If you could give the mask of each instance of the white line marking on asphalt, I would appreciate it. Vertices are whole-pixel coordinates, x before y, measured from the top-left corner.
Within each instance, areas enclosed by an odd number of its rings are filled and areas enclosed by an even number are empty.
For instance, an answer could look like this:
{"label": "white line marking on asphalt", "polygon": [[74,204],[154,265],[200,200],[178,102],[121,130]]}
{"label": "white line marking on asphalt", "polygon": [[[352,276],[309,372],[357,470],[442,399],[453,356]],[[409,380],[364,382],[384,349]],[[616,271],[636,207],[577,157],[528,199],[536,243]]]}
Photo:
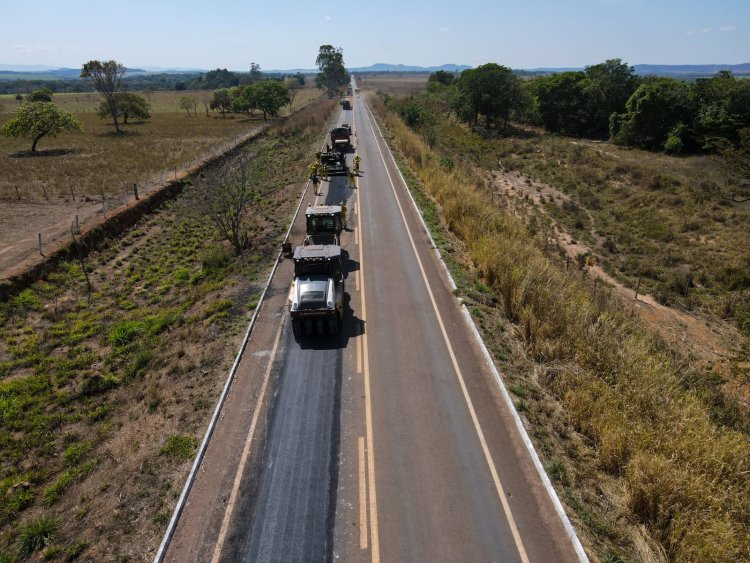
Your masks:
{"label": "white line marking on asphalt", "polygon": [[[521,538],[493,460],[470,397],[462,374],[449,339],[441,316],[410,230],[392,178],[379,143],[375,141],[401,215],[422,276],[435,313],[460,386],[483,451],[487,462],[498,494],[521,559],[525,563],[529,561]],[[369,114],[368,107],[368,122],[374,138],[375,132],[372,123],[372,118]]]}
{"label": "white line marking on asphalt", "polygon": [[359,476],[359,497],[360,519],[360,549],[367,549],[368,545],[367,525],[366,482],[365,449],[364,437],[358,437],[358,444]]}
{"label": "white line marking on asphalt", "polygon": [[356,347],[356,370],[358,374],[362,374],[362,338],[357,338],[356,341],[357,342]]}
{"label": "white line marking on asphalt", "polygon": [[[547,492],[562,523],[568,537],[581,563],[590,563],[581,543],[543,466],[530,438],[516,409],[499,372],[488,350],[466,305],[461,305],[465,320],[473,334],[484,355],[485,361],[491,371],[496,384],[516,425],[517,430],[520,435]],[[457,286],[436,244],[420,210],[411,192],[407,189],[407,194],[426,234],[447,278],[452,290],[456,290]],[[399,167],[396,168],[402,182],[406,186],[406,181]],[[380,130],[379,126],[376,121],[375,126]]]}
{"label": "white line marking on asphalt", "polygon": [[355,286],[358,293],[360,289],[360,278],[359,271],[356,271],[355,274]]}
{"label": "white line marking on asphalt", "polygon": [[243,449],[239,467],[235,476],[233,486],[227,504],[221,528],[213,554],[212,563],[218,563],[226,536],[239,489],[253,439],[263,401],[278,348],[280,339],[286,319],[286,315],[283,315],[276,335],[273,347],[264,376],[263,383],[260,392],[258,401],[252,419],[249,432]]}

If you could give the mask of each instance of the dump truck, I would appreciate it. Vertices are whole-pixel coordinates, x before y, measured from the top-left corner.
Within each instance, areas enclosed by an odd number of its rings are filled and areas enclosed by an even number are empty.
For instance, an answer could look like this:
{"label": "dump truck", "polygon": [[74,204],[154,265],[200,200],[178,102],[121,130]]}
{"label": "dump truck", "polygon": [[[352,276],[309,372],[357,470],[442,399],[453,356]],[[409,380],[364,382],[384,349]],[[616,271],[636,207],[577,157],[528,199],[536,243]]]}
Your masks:
{"label": "dump truck", "polygon": [[289,296],[289,308],[294,336],[298,338],[315,334],[321,335],[336,335],[339,331],[343,318],[344,288],[344,279],[342,267],[342,248],[337,245],[309,245],[296,247],[293,258],[294,266],[294,278]]}
{"label": "dump truck", "polygon": [[346,161],[346,157],[343,151],[340,148],[334,147],[320,154],[320,161],[321,165],[325,165],[328,175],[346,174],[348,170],[348,166]]}
{"label": "dump truck", "polygon": [[351,127],[345,123],[331,130],[330,135],[331,143],[334,148],[338,148],[343,151],[348,150],[351,146]]}
{"label": "dump truck", "polygon": [[303,245],[315,245],[340,244],[340,234],[343,229],[342,212],[342,207],[338,205],[321,205],[315,206],[309,205],[306,209],[305,213],[306,223],[306,237]]}
{"label": "dump truck", "polygon": [[350,110],[352,109],[352,105],[350,100],[348,99],[344,99],[342,102],[342,106],[343,110]]}

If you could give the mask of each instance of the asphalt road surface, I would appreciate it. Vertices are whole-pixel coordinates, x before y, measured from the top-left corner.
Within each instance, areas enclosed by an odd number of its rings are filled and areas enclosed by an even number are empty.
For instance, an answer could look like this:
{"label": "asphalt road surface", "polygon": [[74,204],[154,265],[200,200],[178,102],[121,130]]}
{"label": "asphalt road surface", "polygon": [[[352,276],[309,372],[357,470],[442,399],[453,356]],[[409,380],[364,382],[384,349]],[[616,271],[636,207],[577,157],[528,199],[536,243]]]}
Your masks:
{"label": "asphalt road surface", "polygon": [[[378,128],[363,99],[355,95],[353,111],[342,111],[339,121],[354,125],[357,153],[362,157],[362,173],[354,190],[342,176],[324,184],[320,203],[334,204],[347,200],[349,229],[340,240],[349,255],[346,283],[347,308],[343,330],[337,337],[295,339],[279,304],[267,323],[279,328],[272,351],[268,335],[260,355],[279,373],[260,467],[237,465],[242,443],[208,450],[203,486],[198,481],[166,560],[261,561],[512,561],[555,562],[580,560],[544,486],[466,320]],[[232,432],[248,425],[249,415],[231,415],[252,409],[242,401],[228,401],[226,418],[237,417]],[[221,492],[211,493],[211,474]],[[225,492],[234,478],[234,492]]]}

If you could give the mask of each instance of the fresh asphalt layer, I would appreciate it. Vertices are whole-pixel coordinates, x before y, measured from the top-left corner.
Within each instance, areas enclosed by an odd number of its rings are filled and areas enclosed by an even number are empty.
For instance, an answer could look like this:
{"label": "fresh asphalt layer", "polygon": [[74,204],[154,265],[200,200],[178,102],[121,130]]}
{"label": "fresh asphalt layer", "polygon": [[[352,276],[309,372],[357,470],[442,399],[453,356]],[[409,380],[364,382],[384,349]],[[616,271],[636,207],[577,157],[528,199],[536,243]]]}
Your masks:
{"label": "fresh asphalt layer", "polygon": [[[363,170],[355,190],[340,176],[324,184],[320,203],[334,204],[347,200],[349,230],[342,234],[341,244],[348,252],[344,327],[337,337],[294,338],[285,312],[283,290],[291,282],[289,263],[280,269],[275,283],[257,339],[239,368],[255,375],[238,378],[238,389],[247,384],[250,389],[230,398],[193,491],[167,558],[173,561],[575,561],[579,559],[477,343],[387,147],[363,99],[355,95],[353,111],[343,111],[339,121],[353,123]],[[257,391],[264,371],[275,394],[261,417],[264,439],[251,438],[263,392]]]}

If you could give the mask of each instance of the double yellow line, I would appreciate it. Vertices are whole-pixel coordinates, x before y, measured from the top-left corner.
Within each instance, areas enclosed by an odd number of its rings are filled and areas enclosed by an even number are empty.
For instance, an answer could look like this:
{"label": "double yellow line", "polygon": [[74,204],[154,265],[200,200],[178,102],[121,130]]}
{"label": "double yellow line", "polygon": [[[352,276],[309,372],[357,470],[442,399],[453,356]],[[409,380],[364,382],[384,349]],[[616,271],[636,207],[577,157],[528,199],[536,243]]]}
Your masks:
{"label": "double yellow line", "polygon": [[[371,559],[373,563],[380,563],[379,543],[374,452],[370,375],[367,331],[363,330],[361,337],[357,341],[357,372],[363,374],[363,379],[365,399],[365,416],[366,436],[358,438],[359,486],[360,523],[360,549],[368,549],[368,508],[369,510],[369,528]],[[362,234],[362,207],[361,200],[358,194],[357,203],[357,231],[355,235],[359,248],[359,258],[360,266],[356,275],[357,285],[360,290],[361,312],[361,320],[363,329],[367,318],[364,261],[364,240]],[[351,124],[354,130],[354,114]]]}

